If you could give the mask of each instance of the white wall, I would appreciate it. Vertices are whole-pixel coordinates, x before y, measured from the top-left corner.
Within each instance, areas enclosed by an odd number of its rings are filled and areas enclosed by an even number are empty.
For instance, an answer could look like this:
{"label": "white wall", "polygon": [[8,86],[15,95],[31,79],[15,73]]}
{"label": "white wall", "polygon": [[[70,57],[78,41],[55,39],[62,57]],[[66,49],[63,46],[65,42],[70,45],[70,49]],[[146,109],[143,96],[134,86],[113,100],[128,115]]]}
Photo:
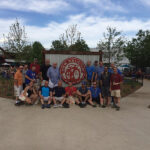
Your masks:
{"label": "white wall", "polygon": [[86,64],[89,59],[92,63],[93,64],[95,60],[99,61],[99,55],[73,55],[67,54],[69,55],[63,54],[59,55],[61,54],[46,54],[45,57],[45,59],[49,59],[51,64],[54,62],[57,62],[59,67],[61,64],[66,58],[75,57],[80,59]]}

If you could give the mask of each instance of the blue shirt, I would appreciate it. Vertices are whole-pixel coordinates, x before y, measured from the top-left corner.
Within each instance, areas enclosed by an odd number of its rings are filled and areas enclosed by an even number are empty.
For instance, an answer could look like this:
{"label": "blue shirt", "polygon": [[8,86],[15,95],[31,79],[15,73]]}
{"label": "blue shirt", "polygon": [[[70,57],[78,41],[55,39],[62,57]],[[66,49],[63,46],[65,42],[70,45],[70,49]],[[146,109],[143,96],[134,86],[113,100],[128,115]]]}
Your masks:
{"label": "blue shirt", "polygon": [[59,67],[58,69],[58,67],[54,68],[55,67],[50,67],[47,72],[47,77],[50,78],[51,81],[54,85],[57,84],[60,79]]}
{"label": "blue shirt", "polygon": [[95,70],[94,66],[86,66],[87,78],[87,80],[91,80],[92,78],[93,72],[95,72]]}
{"label": "blue shirt", "polygon": [[[110,74],[113,74],[114,72],[112,68],[109,68],[108,71]],[[122,75],[122,73],[117,67],[117,71],[119,75]]]}
{"label": "blue shirt", "polygon": [[101,68],[100,65],[97,69],[97,73],[98,79],[99,81],[101,79],[101,75],[104,71],[104,67],[102,66]]}
{"label": "blue shirt", "polygon": [[[28,70],[26,73],[27,76],[32,79],[36,79],[36,73],[31,70]],[[26,77],[25,80],[25,84],[29,84],[30,83],[30,79],[29,81]]]}
{"label": "blue shirt", "polygon": [[86,86],[85,88],[79,87],[78,90],[81,94],[86,94],[88,92],[88,88]]}
{"label": "blue shirt", "polygon": [[96,90],[94,87],[90,87],[90,91],[91,91],[92,98],[96,98],[100,96],[99,95],[101,92],[100,88],[96,87]]}
{"label": "blue shirt", "polygon": [[43,97],[47,97],[50,96],[50,91],[52,91],[52,89],[48,87],[44,86],[43,86],[40,88],[41,94]]}

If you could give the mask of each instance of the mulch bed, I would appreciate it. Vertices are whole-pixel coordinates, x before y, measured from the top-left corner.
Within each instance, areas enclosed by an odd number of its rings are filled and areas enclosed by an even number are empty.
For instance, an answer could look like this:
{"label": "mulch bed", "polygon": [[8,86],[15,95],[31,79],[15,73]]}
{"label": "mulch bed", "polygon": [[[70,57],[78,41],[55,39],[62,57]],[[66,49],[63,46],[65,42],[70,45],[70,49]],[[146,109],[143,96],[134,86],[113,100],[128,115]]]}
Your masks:
{"label": "mulch bed", "polygon": [[[0,78],[0,97],[6,98],[15,99],[14,94],[14,86],[13,79],[5,79],[1,77]],[[125,79],[122,85],[121,86],[121,93],[122,97],[128,96],[130,94],[134,92],[142,86],[141,84],[131,79]]]}

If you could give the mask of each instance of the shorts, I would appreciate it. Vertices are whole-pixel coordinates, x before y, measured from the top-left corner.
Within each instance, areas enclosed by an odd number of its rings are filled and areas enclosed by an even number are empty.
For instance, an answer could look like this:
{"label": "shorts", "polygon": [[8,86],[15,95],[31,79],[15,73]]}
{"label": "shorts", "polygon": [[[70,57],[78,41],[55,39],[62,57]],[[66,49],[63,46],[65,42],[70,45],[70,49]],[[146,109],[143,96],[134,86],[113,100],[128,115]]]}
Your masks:
{"label": "shorts", "polygon": [[65,99],[71,103],[71,104],[75,104],[75,102],[77,98],[72,96],[70,96]]}
{"label": "shorts", "polygon": [[65,98],[63,97],[55,97],[56,102],[57,101],[61,101],[60,102]]}
{"label": "shorts", "polygon": [[120,90],[120,89],[116,90],[112,90],[111,92],[111,96],[119,98],[121,97]]}
{"label": "shorts", "polygon": [[18,97],[20,96],[23,89],[23,86],[18,86],[18,88],[15,84],[14,87],[14,95]]}
{"label": "shorts", "polygon": [[102,95],[104,98],[111,97],[110,88],[108,87],[102,87]]}
{"label": "shorts", "polygon": [[92,98],[92,101],[97,103],[100,104],[100,98],[98,97],[94,98]]}
{"label": "shorts", "polygon": [[44,97],[44,101],[48,101],[50,97],[49,95],[48,97]]}

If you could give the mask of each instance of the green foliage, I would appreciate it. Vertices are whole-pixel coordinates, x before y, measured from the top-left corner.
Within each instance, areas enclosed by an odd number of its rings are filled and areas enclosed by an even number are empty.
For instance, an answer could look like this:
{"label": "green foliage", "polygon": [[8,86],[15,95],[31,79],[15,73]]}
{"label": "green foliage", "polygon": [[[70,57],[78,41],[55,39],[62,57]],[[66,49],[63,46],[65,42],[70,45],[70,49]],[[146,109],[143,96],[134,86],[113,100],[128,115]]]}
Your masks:
{"label": "green foliage", "polygon": [[104,40],[100,41],[98,44],[98,46],[99,50],[103,51],[103,56],[105,60],[106,58],[106,62],[107,60],[109,64],[112,62],[118,63],[117,62],[121,61],[124,55],[123,51],[125,44],[125,42],[122,36],[121,37],[121,32],[117,31],[116,28],[113,28],[109,27],[108,26],[106,34],[105,32],[104,35]]}
{"label": "green foliage", "polygon": [[67,44],[65,43],[67,42],[63,42],[59,40],[56,40],[52,42],[52,49],[57,50],[67,50],[68,48]]}
{"label": "green foliage", "polygon": [[29,45],[23,48],[25,49],[23,50],[21,58],[27,62],[28,63],[34,62],[33,61],[33,59],[36,58],[38,59],[39,64],[42,64],[42,52],[44,48],[41,43],[36,41],[37,42],[35,42],[31,45]]}
{"label": "green foliage", "polygon": [[33,59],[33,58],[37,58],[40,65],[41,63],[42,65],[42,52],[44,48],[41,43],[36,41],[36,42],[33,43],[32,48],[32,61]]}
{"label": "green foliage", "polygon": [[88,46],[84,40],[82,39],[80,40],[78,40],[74,43],[76,44],[74,44],[69,47],[69,50],[76,51],[89,51],[90,50]]}
{"label": "green foliage", "polygon": [[51,46],[52,48],[50,49],[55,50],[63,50],[78,51],[88,51],[90,50],[88,46],[85,41],[81,38],[81,34],[77,29],[77,25],[72,25],[68,27],[65,31],[65,33],[61,34],[59,40],[56,40],[52,42],[52,46]]}
{"label": "green foliage", "polygon": [[133,38],[131,42],[130,40],[127,44],[127,45],[124,50],[126,57],[130,60],[131,64],[137,66],[135,67],[140,68],[149,67],[150,65],[150,31],[146,31],[138,30],[140,31],[136,34],[136,38]]}
{"label": "green foliage", "polygon": [[20,24],[16,18],[16,22],[10,26],[10,30],[8,34],[9,35],[3,35],[4,37],[4,49],[8,52],[15,53],[16,58],[17,60],[21,60],[21,58],[22,52],[24,48],[27,44],[27,37],[25,31],[25,27],[20,25]]}

